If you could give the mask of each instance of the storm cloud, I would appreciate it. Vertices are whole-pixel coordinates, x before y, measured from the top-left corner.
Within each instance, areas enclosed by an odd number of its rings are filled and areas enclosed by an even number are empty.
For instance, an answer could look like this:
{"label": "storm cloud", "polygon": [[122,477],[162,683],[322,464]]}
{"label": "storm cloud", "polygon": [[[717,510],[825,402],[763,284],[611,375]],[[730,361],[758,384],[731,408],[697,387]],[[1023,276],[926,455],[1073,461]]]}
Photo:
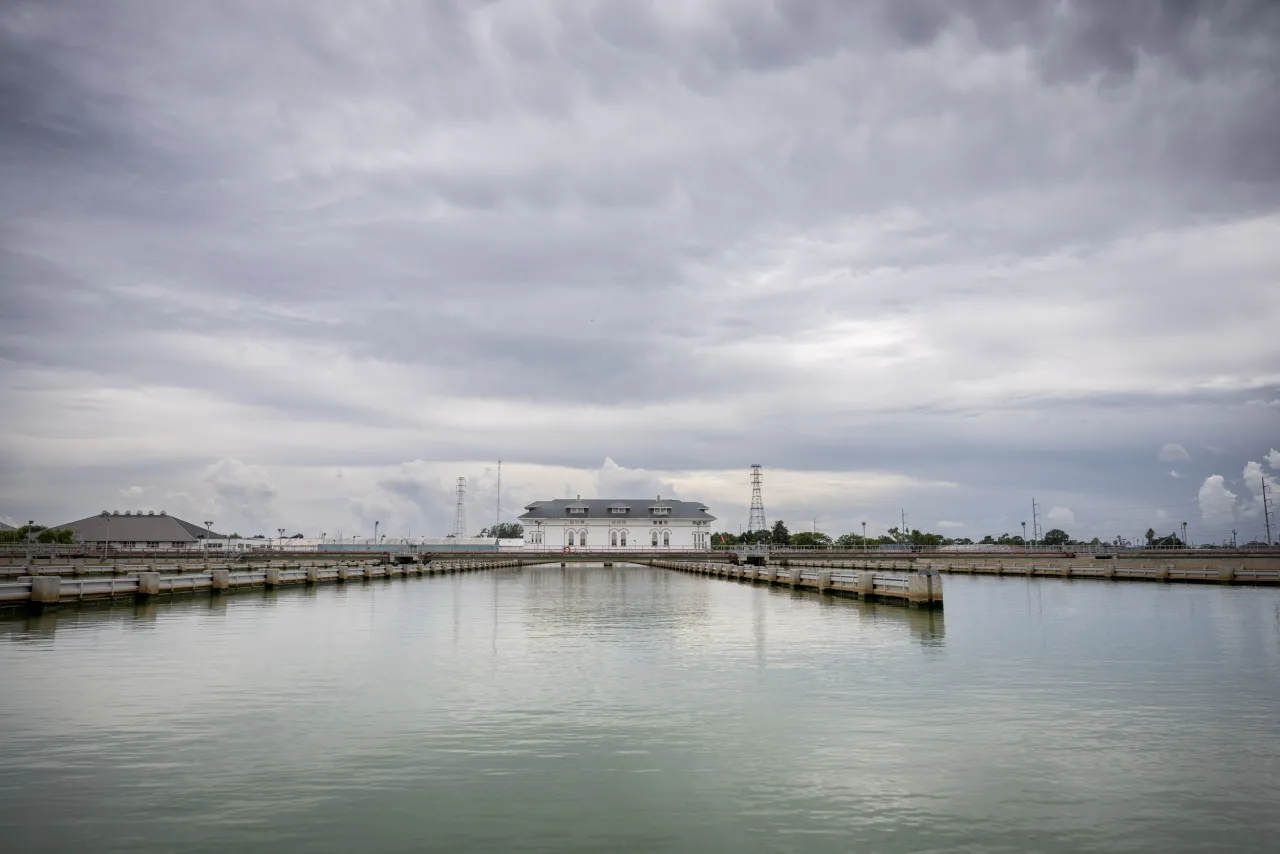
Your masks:
{"label": "storm cloud", "polygon": [[[676,3],[7,3],[0,10],[0,463],[0,516],[56,523],[127,503],[216,516],[218,527],[371,530],[373,519],[418,533],[447,533],[453,477],[473,478],[476,529],[534,499],[625,488],[703,500],[731,531],[746,521],[747,466],[765,464],[769,518],[812,520],[832,533],[942,518],[953,535],[1014,532],[1036,499],[1075,535],[1132,536],[1160,520],[1188,517],[1201,541],[1255,528],[1255,470],[1280,430],[1280,7],[1270,2],[696,2]],[[496,459],[505,460],[502,500],[496,495]]]}

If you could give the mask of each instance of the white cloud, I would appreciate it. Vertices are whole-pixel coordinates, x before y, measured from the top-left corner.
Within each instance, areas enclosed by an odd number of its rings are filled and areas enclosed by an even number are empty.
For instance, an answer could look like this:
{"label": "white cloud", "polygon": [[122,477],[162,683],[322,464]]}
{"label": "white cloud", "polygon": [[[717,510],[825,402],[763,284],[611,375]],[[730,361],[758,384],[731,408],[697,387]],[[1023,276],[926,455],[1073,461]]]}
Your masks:
{"label": "white cloud", "polygon": [[226,521],[221,523],[255,525],[262,527],[270,522],[272,503],[279,492],[262,468],[246,464],[232,457],[224,457],[205,469],[204,479],[212,488],[218,500],[216,506],[217,511]]}
{"label": "white cloud", "polygon": [[119,490],[119,495],[123,498],[127,499],[140,497],[145,491],[145,487],[134,485]]}
{"label": "white cloud", "polygon": [[937,528],[948,529],[958,529],[966,527],[965,523],[956,521],[941,520],[936,523]]}
{"label": "white cloud", "polygon": [[1177,479],[1181,479],[1187,476],[1175,470],[1171,470],[1169,473],[1170,477]]}
{"label": "white cloud", "polygon": [[1234,510],[1237,496],[1226,488],[1225,479],[1220,475],[1213,475],[1206,478],[1198,492],[1198,501],[1203,521],[1209,525],[1225,525],[1234,521]]}
{"label": "white cloud", "polygon": [[1280,452],[1273,448],[1272,448],[1266,456],[1265,458],[1268,465],[1273,471],[1280,472]]}
{"label": "white cloud", "polygon": [[1187,461],[1191,459],[1189,454],[1184,447],[1178,444],[1170,443],[1166,443],[1158,453],[1158,460],[1166,462]]}
{"label": "white cloud", "polygon": [[1263,512],[1263,474],[1262,465],[1255,461],[1248,461],[1245,466],[1242,473],[1242,480],[1250,495],[1242,501],[1241,516],[1246,519],[1252,519],[1260,517]]}
{"label": "white cloud", "polygon": [[675,486],[669,481],[657,474],[639,468],[633,469],[619,465],[611,457],[606,457],[601,467],[594,475],[596,497],[644,498],[661,496],[675,499],[680,497]]}
{"label": "white cloud", "polygon": [[1073,526],[1077,524],[1077,521],[1073,511],[1068,508],[1058,506],[1054,506],[1048,512],[1045,517],[1047,522],[1057,526]]}

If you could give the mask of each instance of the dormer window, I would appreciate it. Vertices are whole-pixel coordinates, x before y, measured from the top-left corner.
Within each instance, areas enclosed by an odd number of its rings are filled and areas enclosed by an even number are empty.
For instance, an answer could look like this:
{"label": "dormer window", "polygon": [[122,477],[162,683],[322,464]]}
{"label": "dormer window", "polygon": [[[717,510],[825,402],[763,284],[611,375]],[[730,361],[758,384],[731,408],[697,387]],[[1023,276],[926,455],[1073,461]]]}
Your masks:
{"label": "dormer window", "polygon": [[670,510],[670,506],[654,506],[650,508],[653,515],[658,516],[662,516],[669,515]]}
{"label": "dormer window", "polygon": [[625,505],[611,505],[608,512],[613,515],[626,515],[629,513],[630,507]]}
{"label": "dormer window", "polygon": [[571,506],[567,509],[570,515],[585,515],[588,508],[581,506]]}

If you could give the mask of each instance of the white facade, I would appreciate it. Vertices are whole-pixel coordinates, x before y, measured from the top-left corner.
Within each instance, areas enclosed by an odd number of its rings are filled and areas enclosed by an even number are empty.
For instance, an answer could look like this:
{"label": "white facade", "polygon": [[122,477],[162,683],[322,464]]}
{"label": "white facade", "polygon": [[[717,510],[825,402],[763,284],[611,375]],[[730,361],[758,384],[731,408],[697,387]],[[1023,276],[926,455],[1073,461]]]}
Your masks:
{"label": "white facade", "polygon": [[697,551],[710,549],[711,523],[715,520],[700,503],[658,499],[640,500],[609,499],[561,500],[533,502],[520,518],[524,531],[524,549],[530,551]]}

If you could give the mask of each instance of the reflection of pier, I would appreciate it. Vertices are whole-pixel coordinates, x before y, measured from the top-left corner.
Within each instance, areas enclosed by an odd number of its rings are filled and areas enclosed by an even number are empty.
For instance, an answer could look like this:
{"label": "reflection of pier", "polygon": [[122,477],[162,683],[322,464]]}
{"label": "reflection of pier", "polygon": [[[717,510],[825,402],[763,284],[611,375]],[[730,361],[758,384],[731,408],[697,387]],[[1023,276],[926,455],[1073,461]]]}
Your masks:
{"label": "reflection of pier", "polygon": [[761,567],[755,565],[741,566],[727,564],[687,561],[654,560],[647,563],[656,567],[745,581],[781,586],[827,594],[848,596],[870,601],[884,601],[927,609],[941,608],[943,603],[941,579],[936,572],[914,568],[905,574],[888,574],[871,570],[830,569],[769,565]]}

